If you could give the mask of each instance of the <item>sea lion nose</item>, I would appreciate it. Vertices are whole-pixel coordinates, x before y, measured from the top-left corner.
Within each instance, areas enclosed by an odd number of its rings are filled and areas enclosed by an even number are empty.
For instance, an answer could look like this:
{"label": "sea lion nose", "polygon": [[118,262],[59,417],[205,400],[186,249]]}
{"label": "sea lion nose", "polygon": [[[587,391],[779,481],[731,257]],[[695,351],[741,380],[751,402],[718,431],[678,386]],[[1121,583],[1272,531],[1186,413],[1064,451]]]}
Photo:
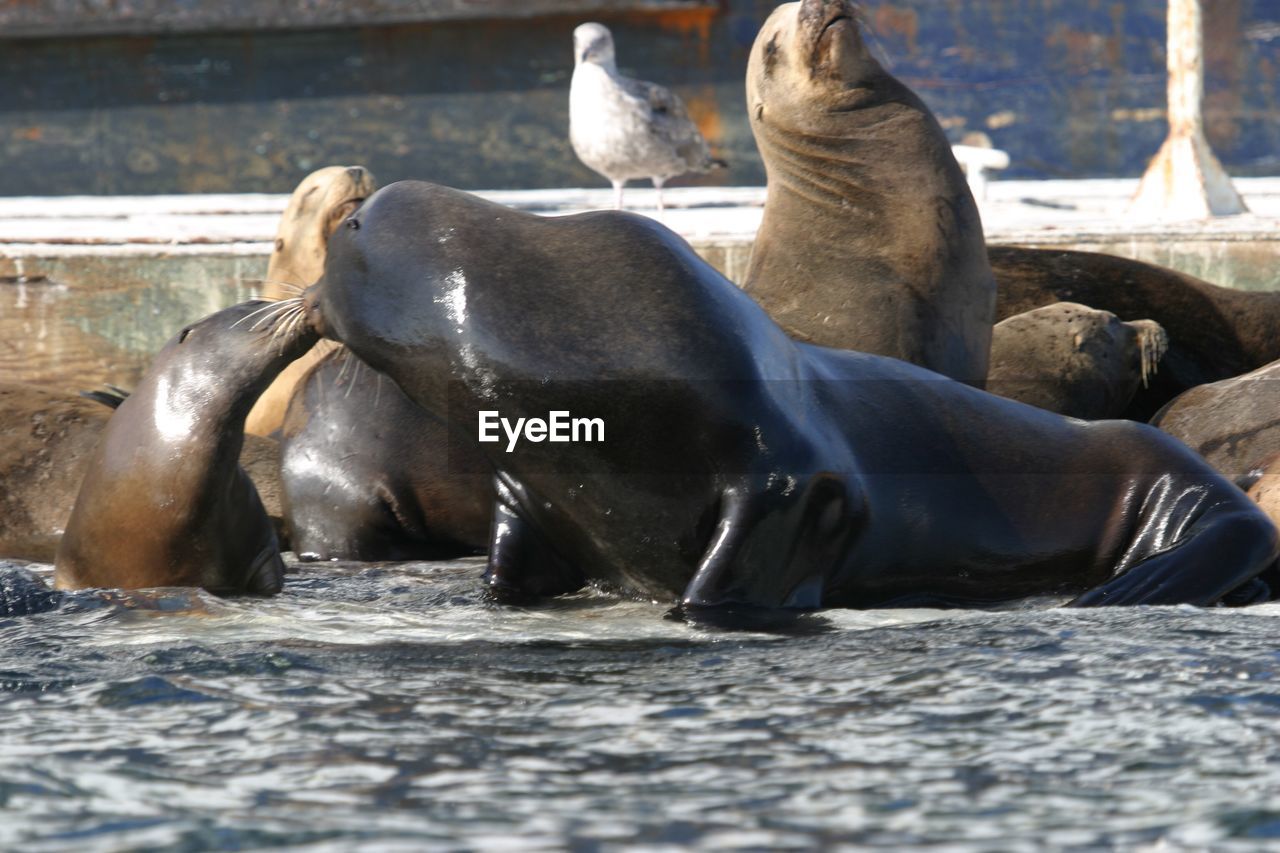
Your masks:
{"label": "sea lion nose", "polygon": [[852,5],[848,0],[803,0],[799,12],[799,17],[803,20],[811,19],[823,22],[840,15],[847,15],[852,16],[853,12]]}
{"label": "sea lion nose", "polygon": [[365,178],[366,171],[363,167],[357,166],[347,167],[347,174],[354,182],[359,183]]}
{"label": "sea lion nose", "polygon": [[306,289],[302,295],[302,305],[307,324],[314,332],[322,337],[326,336],[327,328],[319,302],[320,295],[319,290],[324,281],[323,277]]}

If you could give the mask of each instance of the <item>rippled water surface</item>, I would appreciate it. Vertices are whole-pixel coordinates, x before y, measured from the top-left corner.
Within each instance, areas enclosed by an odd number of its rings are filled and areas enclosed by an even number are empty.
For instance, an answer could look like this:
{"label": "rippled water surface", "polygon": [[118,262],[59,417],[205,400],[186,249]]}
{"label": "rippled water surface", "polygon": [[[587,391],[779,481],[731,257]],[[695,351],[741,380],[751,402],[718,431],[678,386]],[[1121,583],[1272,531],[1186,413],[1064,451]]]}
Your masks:
{"label": "rippled water surface", "polygon": [[453,564],[301,565],[276,600],[224,601],[198,594],[140,595],[107,602],[79,596],[58,612],[1,620],[0,846],[25,849],[248,848],[301,845],[311,850],[681,846],[762,849],[847,845],[960,850],[1257,848],[1280,837],[1280,692],[1277,688],[1280,605],[1235,611],[1161,608],[1085,612],[1030,610],[997,613],[924,611],[826,612],[789,635],[717,632],[663,619],[665,607],[590,594],[532,609],[492,606],[480,597],[475,560]]}

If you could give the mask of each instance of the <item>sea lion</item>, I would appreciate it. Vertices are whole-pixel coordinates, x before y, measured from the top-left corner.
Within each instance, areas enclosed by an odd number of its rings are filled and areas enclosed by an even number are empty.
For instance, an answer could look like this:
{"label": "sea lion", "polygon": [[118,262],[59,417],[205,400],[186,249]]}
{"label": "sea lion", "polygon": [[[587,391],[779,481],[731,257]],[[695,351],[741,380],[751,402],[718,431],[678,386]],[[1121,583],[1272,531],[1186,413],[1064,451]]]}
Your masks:
{"label": "sea lion", "polygon": [[[280,300],[296,296],[319,277],[322,269],[328,237],[338,226],[377,186],[374,177],[362,166],[330,166],[312,172],[294,190],[279,223],[262,293],[264,299]],[[300,379],[322,354],[314,350],[286,368],[255,404],[246,422],[246,433],[267,436],[278,431],[295,388]]]}
{"label": "sea lion", "polygon": [[1264,460],[1280,452],[1280,360],[1240,376],[1191,388],[1163,407],[1150,421],[1153,425],[1181,440],[1199,453],[1216,469],[1231,479],[1239,478]]}
{"label": "sea lion", "polygon": [[1151,321],[1122,322],[1112,313],[1065,301],[1017,315],[998,323],[993,330],[991,362],[986,391],[1065,415],[1086,419],[1118,418],[1124,413],[1138,387],[1147,383],[1168,345],[1167,336],[1159,325]]}
{"label": "sea lion", "polygon": [[[0,558],[52,562],[93,451],[112,412],[123,398],[116,394],[97,392],[88,395],[50,389],[26,383],[0,383]],[[257,436],[247,436],[239,461],[255,484],[269,517],[285,545],[280,480],[280,447],[275,441]]]}
{"label": "sea lion", "polygon": [[59,588],[109,587],[198,586],[219,594],[243,593],[272,594],[281,588],[283,569],[277,538],[252,482],[238,464],[244,438],[244,421],[254,401],[287,364],[307,351],[317,338],[299,319],[297,299],[282,303],[254,301],[227,308],[183,329],[158,353],[140,383],[109,420],[92,457],[55,557],[55,585]]}
{"label": "sea lion", "polygon": [[1111,312],[1125,321],[1147,318],[1161,325],[1168,334],[1170,346],[1149,386],[1138,391],[1127,416],[1147,421],[1164,405],[1189,388],[1238,376],[1280,359],[1280,292],[1250,292],[1221,287],[1180,272],[1131,259],[1091,252],[992,246],[988,253],[998,283],[997,316],[1000,320],[1056,302],[1068,300]]}
{"label": "sea lion", "polygon": [[1247,493],[1276,524],[1280,526],[1280,466],[1275,465],[1280,458],[1280,454],[1273,454],[1260,462],[1256,468],[1247,475],[1252,482],[1240,483],[1247,486]]}
{"label": "sea lion", "polygon": [[486,471],[484,458],[471,442],[452,440],[444,423],[412,403],[392,381],[374,372],[342,347],[328,352],[302,379],[291,402],[281,432],[281,475],[291,542],[303,559],[390,560],[442,559],[477,553],[487,546],[494,498],[491,473]]}
{"label": "sea lion", "polygon": [[767,171],[767,200],[743,286],[788,333],[800,341],[897,357],[978,386],[986,379],[996,285],[988,263],[979,211],[943,131],[923,101],[873,59],[862,40],[854,5],[846,0],[806,0],[776,8],[757,35],[748,64],[746,87],[750,124]]}
{"label": "sea lion", "polygon": [[[550,218],[514,211],[458,191],[419,182],[401,182],[377,191],[331,239],[323,277],[303,296],[310,323],[395,381],[411,400],[475,440],[495,472],[496,503],[487,577],[495,588],[542,594],[573,590],[588,578],[699,609],[982,603],[1046,594],[1073,596],[1074,604],[1214,603],[1263,572],[1280,549],[1275,528],[1251,500],[1177,441],[1144,424],[1116,421],[1085,423],[1005,400],[897,359],[797,344],[749,297],[699,258],[681,238],[649,218],[609,211]],[[554,440],[560,411],[601,425],[568,443]],[[484,442],[482,426],[501,417],[517,441]]]}

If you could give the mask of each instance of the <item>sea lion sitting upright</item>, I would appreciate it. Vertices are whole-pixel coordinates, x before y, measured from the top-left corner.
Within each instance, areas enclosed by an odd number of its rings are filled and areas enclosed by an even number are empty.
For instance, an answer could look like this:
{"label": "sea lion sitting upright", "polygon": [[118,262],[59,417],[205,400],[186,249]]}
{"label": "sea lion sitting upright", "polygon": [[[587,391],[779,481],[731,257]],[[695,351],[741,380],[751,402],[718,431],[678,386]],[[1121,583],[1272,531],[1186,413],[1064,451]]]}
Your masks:
{"label": "sea lion sitting upright", "polygon": [[183,329],[158,353],[140,383],[109,420],[89,466],[57,552],[54,579],[57,588],[196,586],[221,594],[246,593],[273,594],[281,588],[283,571],[276,535],[252,482],[237,463],[244,441],[244,421],[254,401],[283,368],[314,344],[317,336],[293,314],[299,303],[296,299],[283,304],[254,301],[227,308]]}
{"label": "sea lion sitting upright", "polygon": [[993,329],[991,364],[986,386],[987,391],[1064,415],[1091,420],[1122,417],[1137,390],[1154,374],[1169,342],[1161,326],[1151,321],[1122,322],[1113,314],[1075,303],[1062,302],[1040,308],[1001,321]]}
{"label": "sea lion sitting upright", "polygon": [[[411,400],[475,440],[496,475],[497,500],[489,558],[490,584],[540,594],[573,590],[589,578],[705,608],[987,603],[1044,594],[1074,596],[1074,604],[1212,603],[1255,580],[1280,551],[1275,527],[1248,498],[1180,443],[1146,425],[1120,421],[1080,422],[997,397],[896,359],[796,344],[749,298],[659,223],[629,213],[601,212],[550,218],[515,211],[457,191],[416,181],[380,189],[330,240],[324,275],[303,297],[311,324],[396,382]],[[484,440],[500,418],[506,435]]]}
{"label": "sea lion sitting upright", "polygon": [[[264,299],[280,300],[296,296],[319,277],[322,271],[328,238],[338,226],[377,186],[372,174],[362,166],[330,166],[315,171],[306,176],[293,192],[279,223],[262,293]],[[285,369],[268,388],[254,405],[246,422],[246,433],[268,436],[279,430],[290,400],[300,379],[323,354],[323,350],[313,350]]]}
{"label": "sea lion sitting upright", "polygon": [[978,208],[944,133],[924,102],[873,59],[861,38],[855,5],[847,0],[805,0],[776,8],[758,34],[750,54],[746,84],[749,119],[767,171],[768,196],[743,287],[790,335],[800,341],[896,357],[979,386],[987,373],[995,294]]}

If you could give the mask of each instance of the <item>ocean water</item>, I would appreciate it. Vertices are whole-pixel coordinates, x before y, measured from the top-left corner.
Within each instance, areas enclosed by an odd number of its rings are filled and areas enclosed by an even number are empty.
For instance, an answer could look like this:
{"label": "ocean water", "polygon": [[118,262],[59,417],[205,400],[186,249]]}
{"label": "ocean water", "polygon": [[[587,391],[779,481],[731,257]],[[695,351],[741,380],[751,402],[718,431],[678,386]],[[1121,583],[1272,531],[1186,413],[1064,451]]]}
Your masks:
{"label": "ocean water", "polygon": [[441,563],[299,565],[274,600],[222,600],[193,591],[71,596],[58,611],[0,620],[0,848],[25,850],[298,849],[312,850],[743,849],[883,848],[897,850],[1253,850],[1280,842],[1280,606],[1205,610],[1186,607],[1091,611],[829,611],[804,619],[785,634],[714,630],[665,619],[666,606],[589,593],[533,607],[494,606],[480,594],[478,560]]}

